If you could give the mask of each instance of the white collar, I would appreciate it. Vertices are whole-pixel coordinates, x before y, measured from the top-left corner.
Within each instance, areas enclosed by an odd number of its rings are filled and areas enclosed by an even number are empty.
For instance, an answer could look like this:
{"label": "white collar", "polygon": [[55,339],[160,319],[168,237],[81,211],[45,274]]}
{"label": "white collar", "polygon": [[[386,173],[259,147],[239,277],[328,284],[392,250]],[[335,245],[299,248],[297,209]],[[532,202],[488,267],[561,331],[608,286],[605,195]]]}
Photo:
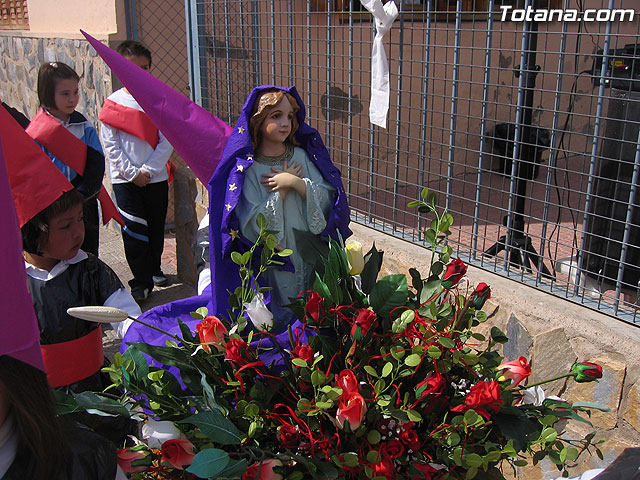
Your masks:
{"label": "white collar", "polygon": [[45,281],[51,280],[64,272],[70,265],[78,263],[88,258],[87,253],[80,249],[76,255],[76,256],[69,260],[61,260],[53,267],[51,271],[44,270],[37,267],[25,260],[25,267],[27,275],[35,279]]}

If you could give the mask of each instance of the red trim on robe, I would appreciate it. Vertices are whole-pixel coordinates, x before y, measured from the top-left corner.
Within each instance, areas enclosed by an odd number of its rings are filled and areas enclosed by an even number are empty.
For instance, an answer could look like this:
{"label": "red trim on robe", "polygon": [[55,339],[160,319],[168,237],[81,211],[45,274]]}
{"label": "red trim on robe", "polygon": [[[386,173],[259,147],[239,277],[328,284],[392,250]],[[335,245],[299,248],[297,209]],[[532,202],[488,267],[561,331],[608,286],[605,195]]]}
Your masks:
{"label": "red trim on robe", "polygon": [[40,345],[48,381],[51,387],[57,387],[71,384],[87,378],[97,372],[103,366],[104,357],[101,325],[88,334],[80,338],[65,342],[47,345]]}
{"label": "red trim on robe", "polygon": [[[111,100],[107,99],[104,103],[98,119],[104,123],[112,127],[134,136],[148,143],[154,150],[159,142],[159,131],[148,115],[144,112],[134,108],[125,106]],[[168,183],[173,182],[173,174],[176,168],[169,160],[166,165],[168,176]]]}
{"label": "red trim on robe", "polygon": [[157,128],[146,113],[137,109],[119,104],[111,100],[107,99],[104,103],[98,119],[108,125],[145,141],[155,150],[159,141],[159,133]]}
{"label": "red trim on robe", "polygon": [[[80,175],[84,173],[88,146],[74,135],[54,118],[40,109],[26,130],[29,135],[45,147],[56,157],[62,161]],[[112,218],[124,227],[124,221],[103,185],[97,197],[101,205],[103,222],[105,226]]]}

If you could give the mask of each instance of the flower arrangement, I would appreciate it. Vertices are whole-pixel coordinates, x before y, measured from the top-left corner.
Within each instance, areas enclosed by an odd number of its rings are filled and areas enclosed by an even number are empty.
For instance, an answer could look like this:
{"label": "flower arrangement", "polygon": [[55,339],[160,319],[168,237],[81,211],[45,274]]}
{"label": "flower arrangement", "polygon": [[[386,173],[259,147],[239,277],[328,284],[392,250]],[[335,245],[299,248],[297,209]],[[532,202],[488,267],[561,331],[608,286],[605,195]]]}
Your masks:
{"label": "flower arrangement", "polygon": [[[484,282],[472,288],[465,276],[467,267],[460,259],[451,258],[452,250],[446,241],[453,218],[437,210],[435,197],[424,188],[420,200],[409,204],[435,217],[425,235],[433,253],[426,278],[416,269],[410,269],[410,286],[402,273],[378,278],[384,253],[373,247],[365,256],[356,241],[345,247],[331,239],[325,261],[316,270],[312,290],[302,293],[290,306],[300,320],[279,336],[269,331],[269,313],[261,298],[267,290],[257,286],[258,274],[278,265],[289,252],[277,252],[272,234],[263,222],[261,236],[252,249],[232,257],[241,266],[242,286],[233,293],[227,317],[209,315],[204,308],[192,314],[196,329],[180,320],[182,335],[168,337],[165,347],[134,343],[107,368],[115,385],[126,393],[116,401],[105,396],[93,396],[91,408],[115,413],[148,414],[147,430],[174,430],[169,440],[154,445],[154,433],[147,433],[147,440],[121,450],[121,466],[135,478],[239,478],[243,480],[308,479],[502,479],[507,469],[549,458],[561,471],[572,465],[583,452],[594,450],[600,455],[593,433],[578,441],[565,437],[561,420],[586,422],[589,409],[606,409],[592,402],[568,403],[561,399],[545,398],[540,384],[525,386],[532,369],[524,357],[508,361],[498,353],[507,336],[494,326],[486,337],[475,329],[489,317],[482,309],[492,292]],[[579,382],[596,380],[603,375],[600,366],[586,362],[577,364],[565,375]],[[175,376],[166,369],[149,366],[142,353],[180,372]],[[252,266],[253,256],[260,258],[259,266]]]}

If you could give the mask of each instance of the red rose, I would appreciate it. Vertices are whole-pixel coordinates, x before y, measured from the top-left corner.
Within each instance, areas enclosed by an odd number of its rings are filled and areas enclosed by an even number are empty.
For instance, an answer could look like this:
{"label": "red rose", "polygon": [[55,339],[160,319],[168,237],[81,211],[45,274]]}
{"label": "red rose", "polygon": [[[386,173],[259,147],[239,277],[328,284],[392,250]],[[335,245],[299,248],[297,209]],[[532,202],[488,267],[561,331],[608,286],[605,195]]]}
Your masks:
{"label": "red rose", "polygon": [[441,394],[437,394],[430,398],[426,404],[423,409],[423,414],[428,415],[434,412],[439,412],[447,408],[448,408],[450,399],[447,395]]}
{"label": "red rose", "polygon": [[208,316],[200,322],[196,327],[198,331],[200,340],[203,348],[207,353],[211,353],[211,348],[207,343],[214,344],[219,351],[224,351],[224,336],[227,332],[227,330],[223,323],[215,316]]}
{"label": "red rose", "polygon": [[279,474],[274,472],[272,468],[283,465],[278,459],[269,459],[259,463],[255,463],[248,467],[242,476],[242,480],[281,480],[283,477]]}
{"label": "red rose", "polygon": [[146,470],[148,466],[139,466],[133,467],[131,463],[137,460],[141,460],[147,456],[147,452],[141,451],[132,451],[128,449],[118,449],[117,459],[118,465],[125,473],[129,473],[140,472]]}
{"label": "red rose", "polygon": [[471,387],[470,391],[465,398],[465,404],[459,405],[451,409],[451,411],[458,412],[464,412],[470,409],[474,410],[486,420],[489,420],[491,413],[498,413],[502,404],[502,392],[499,383],[496,381],[487,382],[481,381]]}
{"label": "red rose", "polygon": [[491,297],[491,289],[486,283],[482,282],[477,285],[477,286],[472,294],[471,301],[471,306],[479,310],[483,307],[485,302]]}
{"label": "red rose", "polygon": [[300,443],[300,435],[298,429],[294,426],[290,424],[284,424],[279,427],[278,434],[278,438],[283,448],[290,449],[297,449]]}
{"label": "red rose", "polygon": [[498,380],[500,381],[511,380],[510,388],[514,388],[520,384],[526,378],[532,374],[531,369],[525,357],[520,356],[517,360],[509,362],[504,362],[495,369],[498,370],[504,370]]}
{"label": "red rose", "polygon": [[187,440],[181,439],[171,439],[164,442],[161,447],[162,460],[168,462],[175,468],[182,469],[186,466],[191,465],[191,464],[195,455],[193,444]]}
{"label": "red rose", "polygon": [[340,398],[336,415],[336,420],[339,428],[343,429],[346,421],[348,420],[351,431],[355,431],[359,427],[364,419],[366,412],[366,404],[364,398],[359,393],[351,392],[353,393],[343,394]]}
{"label": "red rose", "polygon": [[346,395],[350,393],[358,393],[360,389],[359,383],[355,375],[352,370],[346,369],[337,374],[336,382],[337,386],[341,388],[343,392],[342,395]]}
{"label": "red rose", "polygon": [[409,422],[402,425],[401,430],[399,436],[400,441],[409,449],[415,452],[419,450],[421,445],[421,442],[417,433],[413,428],[413,422]]}
{"label": "red rose", "polygon": [[363,337],[366,335],[369,329],[376,319],[377,318],[376,314],[372,310],[366,309],[358,309],[355,316],[354,323],[352,327],[351,334],[352,338],[356,333],[359,326],[361,331],[360,333]]}
{"label": "red rose", "polygon": [[416,385],[416,395],[418,398],[416,403],[419,402],[427,396],[431,394],[437,394],[441,392],[445,385],[445,378],[437,371]]}
{"label": "red rose", "polygon": [[446,289],[450,289],[457,285],[458,283],[466,273],[467,267],[462,260],[456,258],[448,263],[446,266],[446,270],[441,282],[442,286]]}
{"label": "red rose", "polygon": [[438,469],[435,468],[428,464],[412,463],[412,467],[418,470],[420,473],[416,475],[412,475],[411,480],[432,480],[434,474],[438,474]]}
{"label": "red rose", "polygon": [[576,381],[581,383],[585,382],[598,381],[603,375],[603,370],[601,366],[597,364],[590,362],[581,362],[573,365],[571,371]]}
{"label": "red rose", "polygon": [[382,445],[380,449],[381,455],[385,458],[391,458],[391,459],[399,457],[404,453],[404,445],[398,440],[390,440]]}
{"label": "red rose", "polygon": [[309,366],[313,364],[314,352],[312,348],[308,345],[297,345],[291,352],[292,358],[299,358],[306,361]]}
{"label": "red rose", "polygon": [[248,355],[247,351],[248,347],[247,343],[241,339],[233,338],[226,344],[225,349],[225,358],[234,362],[240,366],[244,365],[249,362],[246,358]]}
{"label": "red rose", "polygon": [[388,458],[383,458],[380,462],[372,465],[373,472],[375,477],[383,477],[387,480],[393,480],[395,477],[395,469],[392,460]]}
{"label": "red rose", "polygon": [[318,323],[319,317],[322,309],[322,305],[323,299],[318,293],[314,291],[311,295],[307,301],[305,308],[316,324]]}

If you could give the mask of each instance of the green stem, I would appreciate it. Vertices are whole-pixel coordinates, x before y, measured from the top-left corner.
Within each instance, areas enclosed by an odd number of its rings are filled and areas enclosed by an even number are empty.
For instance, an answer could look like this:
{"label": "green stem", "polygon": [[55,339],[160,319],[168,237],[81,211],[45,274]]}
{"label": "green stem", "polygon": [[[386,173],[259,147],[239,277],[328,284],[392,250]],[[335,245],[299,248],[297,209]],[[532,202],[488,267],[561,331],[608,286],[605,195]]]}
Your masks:
{"label": "green stem", "polygon": [[190,345],[194,345],[192,343],[185,340],[164,330],[154,326],[146,322],[140,320],[136,318],[129,316],[128,317],[128,318],[140,324],[164,334],[176,340],[181,343]]}
{"label": "green stem", "polygon": [[575,376],[571,373],[568,373],[563,375],[542,381],[533,384],[520,386],[513,390],[515,391],[519,391],[534,387],[548,383],[565,378]]}

